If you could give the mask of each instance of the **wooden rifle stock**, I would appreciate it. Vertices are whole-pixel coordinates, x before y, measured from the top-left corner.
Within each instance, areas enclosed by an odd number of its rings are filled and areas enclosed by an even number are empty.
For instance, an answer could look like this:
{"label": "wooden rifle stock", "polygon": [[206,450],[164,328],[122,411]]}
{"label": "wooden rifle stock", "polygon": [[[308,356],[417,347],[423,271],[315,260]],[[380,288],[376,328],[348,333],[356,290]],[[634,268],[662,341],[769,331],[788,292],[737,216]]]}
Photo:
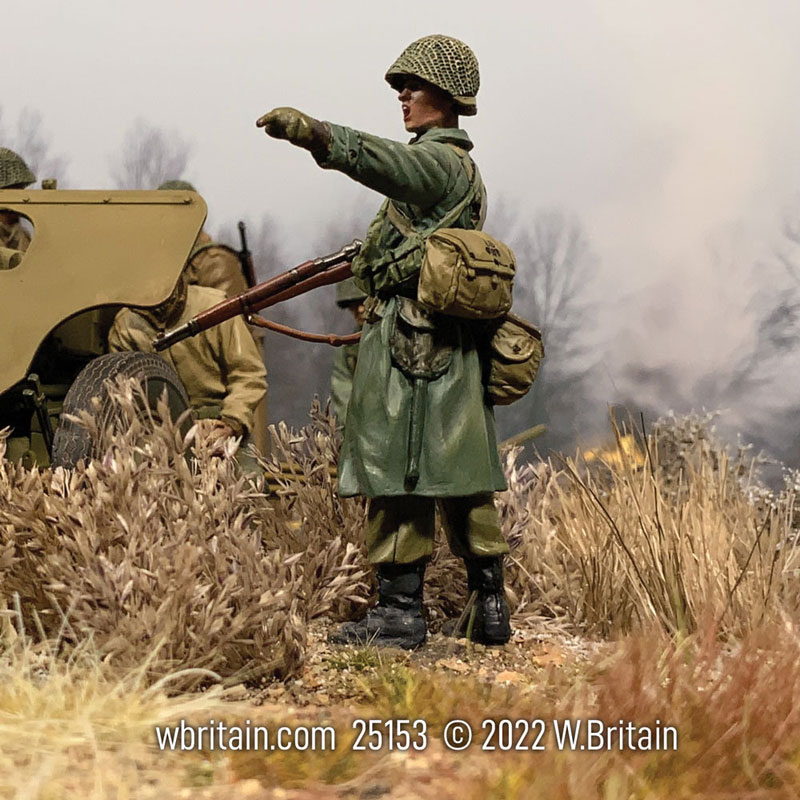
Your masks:
{"label": "wooden rifle stock", "polygon": [[344,280],[352,275],[350,262],[358,253],[362,244],[360,240],[355,241],[333,254],[305,262],[264,282],[241,294],[228,299],[205,311],[178,327],[158,335],[152,344],[157,352],[239,315],[250,315],[262,309],[304,293],[312,289]]}
{"label": "wooden rifle stock", "polygon": [[338,283],[351,277],[352,275],[351,262],[348,261],[326,270],[323,272],[308,278],[291,287],[271,296],[263,302],[257,304],[252,310],[261,310],[305,293],[317,287]]}

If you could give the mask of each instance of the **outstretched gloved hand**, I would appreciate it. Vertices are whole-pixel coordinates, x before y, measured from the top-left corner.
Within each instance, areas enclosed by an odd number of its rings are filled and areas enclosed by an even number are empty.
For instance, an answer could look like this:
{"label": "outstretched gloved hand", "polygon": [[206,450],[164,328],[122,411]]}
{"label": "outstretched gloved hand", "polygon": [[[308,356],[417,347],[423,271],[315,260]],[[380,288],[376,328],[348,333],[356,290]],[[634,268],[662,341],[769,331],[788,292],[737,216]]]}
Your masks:
{"label": "outstretched gloved hand", "polygon": [[256,123],[257,127],[263,127],[266,133],[275,138],[288,140],[293,144],[316,153],[327,148],[330,136],[327,126],[323,123],[293,108],[287,107],[280,107],[272,110],[259,118]]}

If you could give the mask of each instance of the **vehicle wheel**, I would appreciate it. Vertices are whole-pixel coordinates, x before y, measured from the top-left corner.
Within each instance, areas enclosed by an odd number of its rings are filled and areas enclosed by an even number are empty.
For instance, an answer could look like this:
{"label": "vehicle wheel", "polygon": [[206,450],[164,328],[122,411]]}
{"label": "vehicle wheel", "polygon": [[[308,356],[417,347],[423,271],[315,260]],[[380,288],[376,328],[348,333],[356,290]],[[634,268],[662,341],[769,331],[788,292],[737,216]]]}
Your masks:
{"label": "vehicle wheel", "polygon": [[[95,458],[100,455],[102,444],[92,432],[65,418],[66,414],[74,414],[83,410],[95,413],[91,400],[95,397],[100,398],[101,414],[99,429],[104,431],[112,420],[114,408],[108,401],[108,380],[120,376],[138,378],[143,382],[147,399],[147,414],[158,420],[155,414],[158,401],[165,390],[172,419],[176,420],[190,407],[186,392],[176,372],[165,360],[154,354],[139,352],[125,352],[102,355],[93,360],[79,373],[66,394],[59,423],[55,432],[51,460],[53,466],[74,467],[79,460]],[[186,414],[181,423],[181,431],[184,436],[192,424],[191,415]]]}

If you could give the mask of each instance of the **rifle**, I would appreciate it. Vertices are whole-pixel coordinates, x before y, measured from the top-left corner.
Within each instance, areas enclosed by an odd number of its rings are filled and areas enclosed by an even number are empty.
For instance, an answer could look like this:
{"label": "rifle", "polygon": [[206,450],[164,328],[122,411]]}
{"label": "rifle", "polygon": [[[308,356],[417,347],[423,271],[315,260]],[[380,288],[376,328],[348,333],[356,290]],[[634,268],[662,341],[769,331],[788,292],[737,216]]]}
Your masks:
{"label": "rifle", "polygon": [[244,221],[238,221],[238,227],[240,239],[240,249],[237,254],[245,281],[248,288],[253,288],[256,284],[255,271],[251,252],[248,248],[246,236],[246,226]]}
{"label": "rifle", "polygon": [[[356,240],[335,253],[305,262],[249,289],[245,292],[230,298],[207,310],[174,329],[159,334],[153,342],[154,350],[160,351],[238,315],[243,314],[251,324],[276,329],[282,327],[256,316],[255,312],[296,296],[303,294],[317,287],[337,283],[352,276],[351,262],[361,249],[362,241]],[[311,341],[322,340],[336,346],[357,341],[360,334],[339,337],[310,335],[288,329],[280,332],[292,331],[289,335],[300,334],[300,338],[312,337]]]}
{"label": "rifle", "polygon": [[546,425],[538,424],[515,435],[500,442],[498,446],[500,448],[514,446],[522,446],[528,442],[546,433]]}

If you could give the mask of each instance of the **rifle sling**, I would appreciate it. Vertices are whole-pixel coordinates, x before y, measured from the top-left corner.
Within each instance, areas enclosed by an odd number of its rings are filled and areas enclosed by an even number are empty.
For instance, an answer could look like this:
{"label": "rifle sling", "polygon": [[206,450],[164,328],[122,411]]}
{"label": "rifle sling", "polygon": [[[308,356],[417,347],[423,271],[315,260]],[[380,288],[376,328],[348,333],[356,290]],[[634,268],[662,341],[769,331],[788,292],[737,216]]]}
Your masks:
{"label": "rifle sling", "polygon": [[304,341],[318,343],[325,343],[335,347],[352,344],[359,342],[361,337],[361,332],[342,336],[334,334],[320,334],[301,331],[269,320],[258,315],[250,314],[245,317],[248,323],[257,327],[263,328]]}

